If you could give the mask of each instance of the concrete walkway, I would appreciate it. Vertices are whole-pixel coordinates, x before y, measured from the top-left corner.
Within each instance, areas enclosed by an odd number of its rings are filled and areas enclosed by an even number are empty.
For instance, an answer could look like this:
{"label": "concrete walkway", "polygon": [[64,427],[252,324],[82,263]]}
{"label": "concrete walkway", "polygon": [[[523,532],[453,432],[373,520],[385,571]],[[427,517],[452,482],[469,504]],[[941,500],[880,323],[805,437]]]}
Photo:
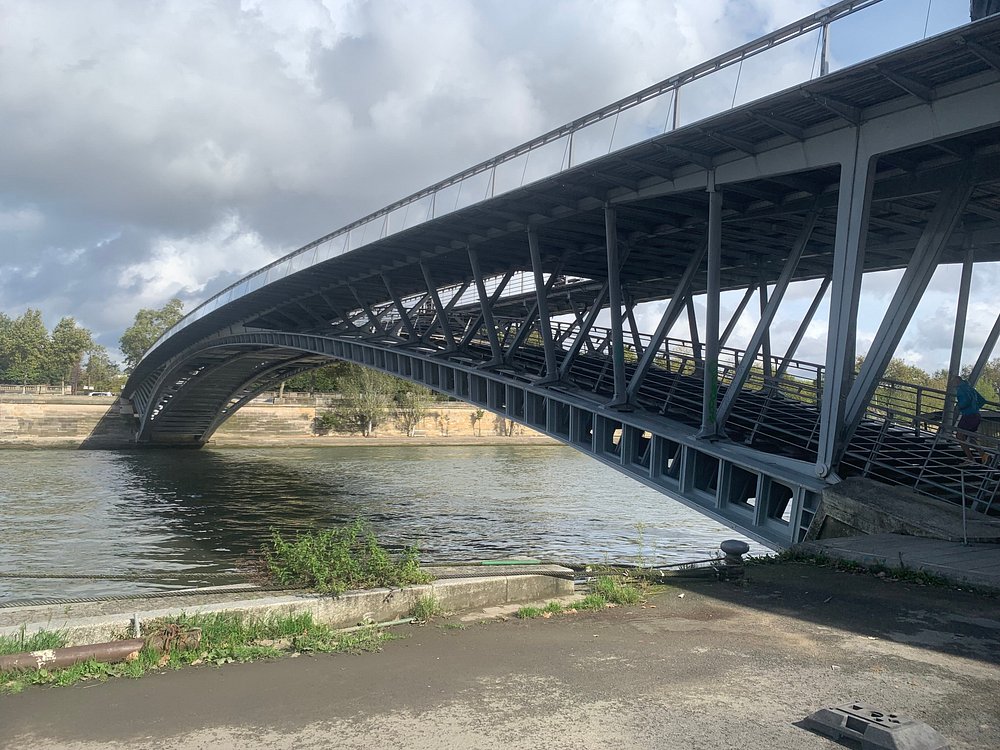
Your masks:
{"label": "concrete walkway", "polygon": [[961,542],[887,533],[867,536],[846,537],[802,543],[796,549],[869,565],[878,564],[894,569],[922,570],[939,575],[953,582],[1000,590],[1000,544],[994,543],[965,545]]}
{"label": "concrete walkway", "polygon": [[952,750],[1000,748],[1000,611],[997,599],[968,592],[886,580],[797,563],[753,565],[744,584],[685,581],[650,598],[646,606],[523,621],[448,619],[424,627],[404,626],[380,654],[305,656],[258,663],[192,667],[143,677],[59,688],[32,688],[18,695],[0,697],[0,747],[48,750],[234,750],[238,748],[292,749],[509,750],[538,747],[548,750],[763,750],[837,750],[844,747],[801,727],[800,721],[818,708],[858,701],[928,723],[950,741]]}

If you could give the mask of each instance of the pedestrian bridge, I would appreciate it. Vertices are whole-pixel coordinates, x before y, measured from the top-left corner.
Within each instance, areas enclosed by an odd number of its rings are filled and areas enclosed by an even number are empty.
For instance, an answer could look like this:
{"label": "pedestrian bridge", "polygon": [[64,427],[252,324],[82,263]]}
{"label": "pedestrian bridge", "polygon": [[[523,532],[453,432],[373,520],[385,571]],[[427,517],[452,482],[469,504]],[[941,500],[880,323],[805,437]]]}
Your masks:
{"label": "pedestrian bridge", "polygon": [[[539,430],[773,547],[802,540],[824,488],[849,476],[866,476],[957,502],[964,494],[985,511],[997,489],[991,469],[970,471],[963,491],[953,401],[942,391],[884,379],[885,370],[937,267],[961,264],[950,372],[960,370],[971,278],[979,264],[1000,260],[1000,15],[971,23],[831,73],[827,47],[837,24],[873,11],[878,1],[843,2],[548,133],[327,235],[237,282],[200,306],[160,339],[134,370],[124,390],[137,415],[136,441],[156,445],[201,445],[242,405],[277,382],[340,358],[411,380]],[[741,72],[783,45],[815,37],[819,68],[789,88],[735,107]],[[859,368],[855,357],[861,283],[866,272],[902,269],[902,281],[877,327],[877,334]],[[817,290],[785,352],[772,351],[771,332],[791,283],[812,279]],[[722,112],[686,120],[684,107],[705,80],[735,72],[736,89]],[[800,343],[826,301],[826,361],[811,364],[795,357]],[[660,301],[655,331],[638,330],[636,306]],[[999,316],[971,371],[978,379],[1000,336]],[[754,329],[743,349],[726,345],[741,321]],[[741,301],[723,321],[720,299],[727,292]],[[670,334],[686,320],[685,340]],[[617,145],[627,130],[633,142]]]}

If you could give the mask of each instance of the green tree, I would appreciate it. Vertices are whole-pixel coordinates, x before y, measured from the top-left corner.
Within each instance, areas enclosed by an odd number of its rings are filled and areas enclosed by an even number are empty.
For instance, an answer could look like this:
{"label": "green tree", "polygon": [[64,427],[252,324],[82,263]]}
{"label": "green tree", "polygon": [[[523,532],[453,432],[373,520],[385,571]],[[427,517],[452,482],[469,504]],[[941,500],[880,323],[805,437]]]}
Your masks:
{"label": "green tree", "polygon": [[420,386],[410,385],[407,390],[399,392],[396,396],[396,403],[395,414],[398,425],[404,431],[408,437],[413,437],[415,429],[426,416],[428,411],[428,405],[431,394],[429,390]]}
{"label": "green tree", "polygon": [[81,372],[84,355],[95,347],[91,332],[87,329],[80,327],[72,317],[63,317],[53,329],[50,341],[46,351],[44,368],[46,380],[51,383],[69,382],[76,391]]}
{"label": "green tree", "polygon": [[286,389],[290,391],[306,392],[311,394],[316,393],[327,393],[339,391],[338,381],[347,374],[349,365],[345,362],[337,362],[295,376],[286,380]]}
{"label": "green tree", "polygon": [[86,362],[83,367],[81,378],[85,384],[93,390],[115,392],[120,391],[123,385],[124,375],[116,364],[112,362],[105,348],[96,344],[89,352]]}
{"label": "green tree", "polygon": [[174,297],[160,309],[143,308],[136,314],[134,322],[122,335],[119,341],[120,348],[125,358],[126,371],[130,372],[163,333],[183,318],[183,301]]}
{"label": "green tree", "polygon": [[341,420],[342,425],[351,431],[359,431],[366,437],[371,436],[374,431],[387,417],[397,389],[397,379],[376,370],[352,364],[339,382],[339,388],[343,398],[335,410]]}
{"label": "green tree", "polygon": [[40,311],[30,308],[16,320],[5,316],[0,323],[0,377],[8,382],[23,384],[35,384],[45,381],[45,356],[50,341],[47,329],[43,323]]}

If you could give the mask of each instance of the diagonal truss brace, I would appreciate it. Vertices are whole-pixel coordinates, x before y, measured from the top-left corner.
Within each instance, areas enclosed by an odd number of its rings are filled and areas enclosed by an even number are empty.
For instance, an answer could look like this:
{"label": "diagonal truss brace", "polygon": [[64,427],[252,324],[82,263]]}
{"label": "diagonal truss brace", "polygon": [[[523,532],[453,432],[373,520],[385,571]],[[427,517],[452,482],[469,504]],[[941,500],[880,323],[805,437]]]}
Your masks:
{"label": "diagonal truss brace", "polygon": [[745,354],[738,365],[717,413],[717,423],[719,431],[724,431],[724,427],[736,400],[745,385],[763,343],[814,229],[817,218],[816,212],[811,212],[807,216],[804,224],[794,244],[756,328],[747,346]]}

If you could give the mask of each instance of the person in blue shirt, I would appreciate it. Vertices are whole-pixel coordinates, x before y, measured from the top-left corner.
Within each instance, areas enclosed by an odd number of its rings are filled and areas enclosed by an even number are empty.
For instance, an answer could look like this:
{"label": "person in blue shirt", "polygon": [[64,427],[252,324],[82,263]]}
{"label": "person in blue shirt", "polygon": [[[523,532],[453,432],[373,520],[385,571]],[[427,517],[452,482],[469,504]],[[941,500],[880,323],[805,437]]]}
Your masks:
{"label": "person in blue shirt", "polygon": [[[987,457],[979,451],[978,439],[975,434],[978,430],[981,423],[980,409],[986,400],[967,381],[958,376],[952,376],[949,380],[949,387],[955,392],[956,403],[960,416],[957,426],[958,430],[956,437],[966,455],[967,461],[975,463],[986,463]],[[973,455],[973,445],[978,455]]]}

